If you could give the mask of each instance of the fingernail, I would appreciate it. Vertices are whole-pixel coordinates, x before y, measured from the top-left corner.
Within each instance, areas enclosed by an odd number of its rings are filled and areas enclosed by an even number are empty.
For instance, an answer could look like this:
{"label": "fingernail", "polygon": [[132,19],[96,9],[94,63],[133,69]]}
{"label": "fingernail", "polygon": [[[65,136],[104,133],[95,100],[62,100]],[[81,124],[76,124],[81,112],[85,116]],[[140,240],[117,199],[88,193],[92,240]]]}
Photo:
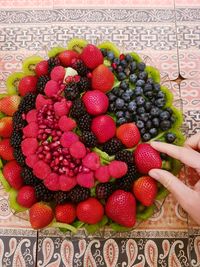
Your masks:
{"label": "fingernail", "polygon": [[154,170],[150,170],[148,174],[153,178],[155,178],[157,181],[160,177],[159,170],[153,169]]}

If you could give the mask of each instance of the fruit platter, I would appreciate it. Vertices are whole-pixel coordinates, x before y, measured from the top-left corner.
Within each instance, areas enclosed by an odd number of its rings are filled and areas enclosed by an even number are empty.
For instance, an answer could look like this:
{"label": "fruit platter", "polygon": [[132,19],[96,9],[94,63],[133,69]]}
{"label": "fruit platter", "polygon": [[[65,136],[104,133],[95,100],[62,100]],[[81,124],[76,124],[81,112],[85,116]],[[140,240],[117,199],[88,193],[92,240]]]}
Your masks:
{"label": "fruit platter", "polygon": [[146,220],[154,214],[156,200],[160,200],[166,196],[168,192],[164,187],[147,174],[152,168],[163,168],[177,175],[181,166],[180,162],[171,158],[165,154],[158,152],[149,145],[152,140],[182,145],[184,141],[184,136],[181,132],[182,118],[181,112],[173,106],[173,95],[167,87],[162,85],[159,72],[156,68],[146,65],[137,53],[133,52],[122,53],[112,42],[104,42],[97,45],[92,44],[82,39],[75,38],[70,40],[66,47],[56,47],[49,50],[47,59],[34,55],[23,60],[21,72],[11,73],[6,82],[6,93],[0,95],[0,180],[4,188],[9,193],[9,205],[14,213],[26,213],[32,229],[41,229],[45,227],[55,227],[63,231],[70,231],[75,234],[78,229],[83,228],[92,233],[106,226],[115,231],[128,231],[134,229],[138,222]]}

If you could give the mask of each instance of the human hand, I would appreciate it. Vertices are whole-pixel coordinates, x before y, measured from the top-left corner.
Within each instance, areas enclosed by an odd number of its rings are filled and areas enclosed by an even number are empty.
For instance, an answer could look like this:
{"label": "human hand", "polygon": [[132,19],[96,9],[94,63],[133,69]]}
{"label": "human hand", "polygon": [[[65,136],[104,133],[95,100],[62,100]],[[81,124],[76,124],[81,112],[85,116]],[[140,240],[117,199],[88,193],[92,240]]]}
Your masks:
{"label": "human hand", "polygon": [[[186,185],[171,173],[167,171],[159,169],[153,169],[149,171],[149,175],[161,183],[171,192],[182,207],[200,226],[200,180],[195,184],[193,188],[191,188]],[[194,168],[200,175],[200,153],[196,151],[200,151],[200,133],[193,136],[186,141],[184,147],[177,146],[160,142],[152,142],[151,146],[158,151],[165,153],[171,157],[175,158],[179,160],[186,165]]]}

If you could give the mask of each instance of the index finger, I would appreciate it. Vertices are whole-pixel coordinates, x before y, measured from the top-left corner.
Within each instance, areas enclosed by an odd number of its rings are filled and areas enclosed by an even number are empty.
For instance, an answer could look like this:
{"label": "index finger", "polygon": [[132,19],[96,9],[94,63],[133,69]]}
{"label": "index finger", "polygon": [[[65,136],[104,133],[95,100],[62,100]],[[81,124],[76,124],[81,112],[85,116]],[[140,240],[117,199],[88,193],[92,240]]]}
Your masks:
{"label": "index finger", "polygon": [[192,136],[187,140],[186,139],[185,146],[188,147],[189,147],[196,150],[200,150],[200,132]]}
{"label": "index finger", "polygon": [[152,147],[160,152],[166,153],[168,155],[174,158],[179,160],[185,164],[193,168],[198,169],[200,164],[200,153],[199,153],[196,151],[186,147],[175,146],[175,145],[165,143],[161,142],[152,142],[150,143]]}

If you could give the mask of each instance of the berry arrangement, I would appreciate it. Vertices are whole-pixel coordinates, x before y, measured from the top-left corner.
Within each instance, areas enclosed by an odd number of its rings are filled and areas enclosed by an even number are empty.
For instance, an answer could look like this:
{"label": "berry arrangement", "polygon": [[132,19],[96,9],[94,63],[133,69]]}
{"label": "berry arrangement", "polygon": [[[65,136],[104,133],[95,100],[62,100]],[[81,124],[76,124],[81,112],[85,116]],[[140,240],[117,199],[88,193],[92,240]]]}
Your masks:
{"label": "berry arrangement", "polygon": [[67,48],[55,47],[49,53],[49,58],[45,59],[35,56],[25,59],[22,66],[23,72],[12,73],[6,81],[7,94],[2,94],[0,101],[0,150],[1,164],[0,179],[5,189],[9,192],[10,207],[18,213],[29,208],[29,218],[31,225],[34,229],[40,229],[49,225],[76,232],[77,228],[85,227],[89,232],[93,232],[106,225],[117,231],[134,228],[137,220],[148,219],[153,213],[155,199],[160,199],[166,195],[166,190],[147,174],[153,168],[165,168],[176,174],[180,168],[180,163],[164,154],[160,154],[149,145],[148,141],[155,140],[182,145],[184,138],[179,129],[182,123],[182,115],[172,104],[173,96],[167,88],[161,85],[159,72],[154,68],[145,64],[135,52],[121,54],[116,46],[109,42],[102,43],[98,47],[81,39],[71,39]]}

